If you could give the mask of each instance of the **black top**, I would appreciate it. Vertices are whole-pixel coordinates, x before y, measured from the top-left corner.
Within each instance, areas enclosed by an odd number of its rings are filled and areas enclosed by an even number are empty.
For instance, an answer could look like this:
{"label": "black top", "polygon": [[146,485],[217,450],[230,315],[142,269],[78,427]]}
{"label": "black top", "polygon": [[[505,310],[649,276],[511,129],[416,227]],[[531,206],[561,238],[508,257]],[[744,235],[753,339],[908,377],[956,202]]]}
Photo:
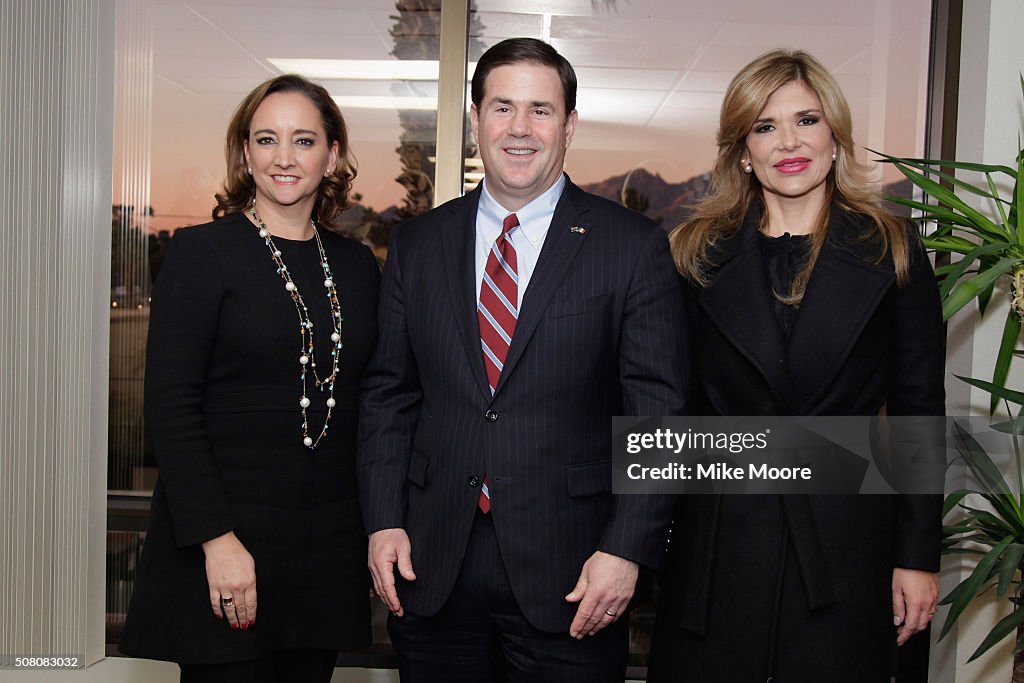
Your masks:
{"label": "black top", "polygon": [[767,273],[769,290],[772,294],[773,312],[777,320],[784,339],[788,340],[789,334],[796,319],[799,306],[787,304],[778,298],[790,295],[794,277],[804,265],[810,244],[810,235],[792,235],[787,232],[777,238],[758,231],[760,249]]}
{"label": "black top", "polygon": [[[341,302],[343,346],[334,397],[337,402],[327,435],[313,451],[302,445],[299,316],[262,238],[244,215],[235,214],[212,223],[177,231],[154,290],[148,343],[145,396],[147,426],[160,472],[121,649],[127,654],[190,663],[210,663],[253,659],[275,649],[294,647],[352,649],[366,645],[370,638],[365,543],[355,484],[356,389],[376,340],[376,310],[379,273],[371,251],[355,242],[319,229]],[[233,529],[255,560],[259,606],[255,628],[236,632],[211,614],[201,543]],[[315,352],[321,375],[330,373],[330,312],[316,242],[274,239],[310,311],[317,343]],[[327,394],[316,391],[311,377],[307,379],[311,437],[316,438],[325,415]]]}

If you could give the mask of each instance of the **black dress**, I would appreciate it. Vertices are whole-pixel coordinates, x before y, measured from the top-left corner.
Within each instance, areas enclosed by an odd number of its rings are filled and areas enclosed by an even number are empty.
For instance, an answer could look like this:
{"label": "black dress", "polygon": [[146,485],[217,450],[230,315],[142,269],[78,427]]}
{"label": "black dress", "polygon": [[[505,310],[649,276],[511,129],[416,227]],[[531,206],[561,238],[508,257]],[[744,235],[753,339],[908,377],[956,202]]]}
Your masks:
{"label": "black dress", "polygon": [[[692,495],[679,498],[659,605],[648,678],[651,683],[803,683],[810,681],[888,683],[896,635],[892,625],[891,580],[893,567],[938,571],[941,524],[941,496],[795,495]],[[696,412],[709,415],[942,415],[944,340],[937,286],[920,242],[911,234],[910,283],[898,287],[891,258],[877,259],[881,243],[870,235],[868,220],[835,206],[830,213],[829,230],[799,309],[783,305],[770,292],[786,293],[807,249],[803,238],[767,239],[757,232],[761,205],[754,206],[737,232],[713,246],[709,287],[691,288],[688,295],[697,385]]]}
{"label": "black dress", "polygon": [[[147,355],[145,398],[147,427],[159,468],[150,521],[120,650],[128,655],[196,664],[253,660],[283,648],[352,650],[370,643],[366,542],[358,503],[355,474],[356,403],[358,382],[375,344],[379,270],[370,251],[358,243],[319,229],[343,310],[342,348],[334,396],[336,403],[327,435],[313,451],[302,445],[299,317],[258,230],[240,213],[209,224],[177,231],[154,290]],[[255,627],[237,632],[212,615],[201,543],[233,530],[254,559],[259,604]],[[330,372],[330,311],[315,241],[274,240],[309,308],[317,342],[315,354],[322,375]],[[325,417],[327,395],[308,380],[310,435],[316,438]]]}

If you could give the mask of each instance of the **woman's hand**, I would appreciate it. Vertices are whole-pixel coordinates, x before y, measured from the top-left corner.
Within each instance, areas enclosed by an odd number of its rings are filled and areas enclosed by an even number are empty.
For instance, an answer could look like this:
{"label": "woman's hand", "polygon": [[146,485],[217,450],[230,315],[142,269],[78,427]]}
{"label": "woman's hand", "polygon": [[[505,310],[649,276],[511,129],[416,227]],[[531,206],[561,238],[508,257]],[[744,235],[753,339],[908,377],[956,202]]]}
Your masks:
{"label": "woman's hand", "polygon": [[255,623],[257,602],[255,567],[253,558],[232,531],[201,544],[205,555],[205,565],[209,589],[209,599],[214,614],[218,619],[227,618],[232,628],[246,630]]}
{"label": "woman's hand", "polygon": [[897,645],[903,645],[914,634],[925,629],[936,613],[938,590],[938,574],[926,571],[894,568],[892,579],[892,602],[894,623],[897,627]]}

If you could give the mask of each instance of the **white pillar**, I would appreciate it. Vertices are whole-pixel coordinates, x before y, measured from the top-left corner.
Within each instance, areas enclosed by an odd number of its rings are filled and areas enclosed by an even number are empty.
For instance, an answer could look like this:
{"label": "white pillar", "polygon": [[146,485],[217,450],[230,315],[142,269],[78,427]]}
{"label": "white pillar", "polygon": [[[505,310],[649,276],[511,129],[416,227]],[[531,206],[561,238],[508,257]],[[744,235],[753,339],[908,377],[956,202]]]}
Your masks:
{"label": "white pillar", "polygon": [[113,4],[106,0],[5,0],[0,6],[0,108],[0,128],[4,133],[4,154],[0,159],[0,285],[4,301],[0,338],[0,556],[0,655],[74,655],[91,664],[104,654],[104,605],[110,222],[114,21]]}

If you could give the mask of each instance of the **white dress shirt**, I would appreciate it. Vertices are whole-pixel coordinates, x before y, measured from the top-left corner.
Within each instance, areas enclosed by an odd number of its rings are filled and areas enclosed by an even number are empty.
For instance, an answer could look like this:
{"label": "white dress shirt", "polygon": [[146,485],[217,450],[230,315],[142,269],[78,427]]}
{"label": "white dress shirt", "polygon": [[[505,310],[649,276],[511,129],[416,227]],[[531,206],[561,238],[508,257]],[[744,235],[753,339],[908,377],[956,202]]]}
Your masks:
{"label": "white dress shirt", "polygon": [[[523,298],[536,265],[556,207],[565,185],[564,172],[549,189],[516,212],[520,227],[510,233],[510,238],[516,250],[518,281],[518,296],[517,309],[521,308]],[[495,241],[501,233],[505,217],[512,213],[500,205],[488,191],[485,178],[477,210],[475,240],[476,291],[478,300],[489,253]]]}

